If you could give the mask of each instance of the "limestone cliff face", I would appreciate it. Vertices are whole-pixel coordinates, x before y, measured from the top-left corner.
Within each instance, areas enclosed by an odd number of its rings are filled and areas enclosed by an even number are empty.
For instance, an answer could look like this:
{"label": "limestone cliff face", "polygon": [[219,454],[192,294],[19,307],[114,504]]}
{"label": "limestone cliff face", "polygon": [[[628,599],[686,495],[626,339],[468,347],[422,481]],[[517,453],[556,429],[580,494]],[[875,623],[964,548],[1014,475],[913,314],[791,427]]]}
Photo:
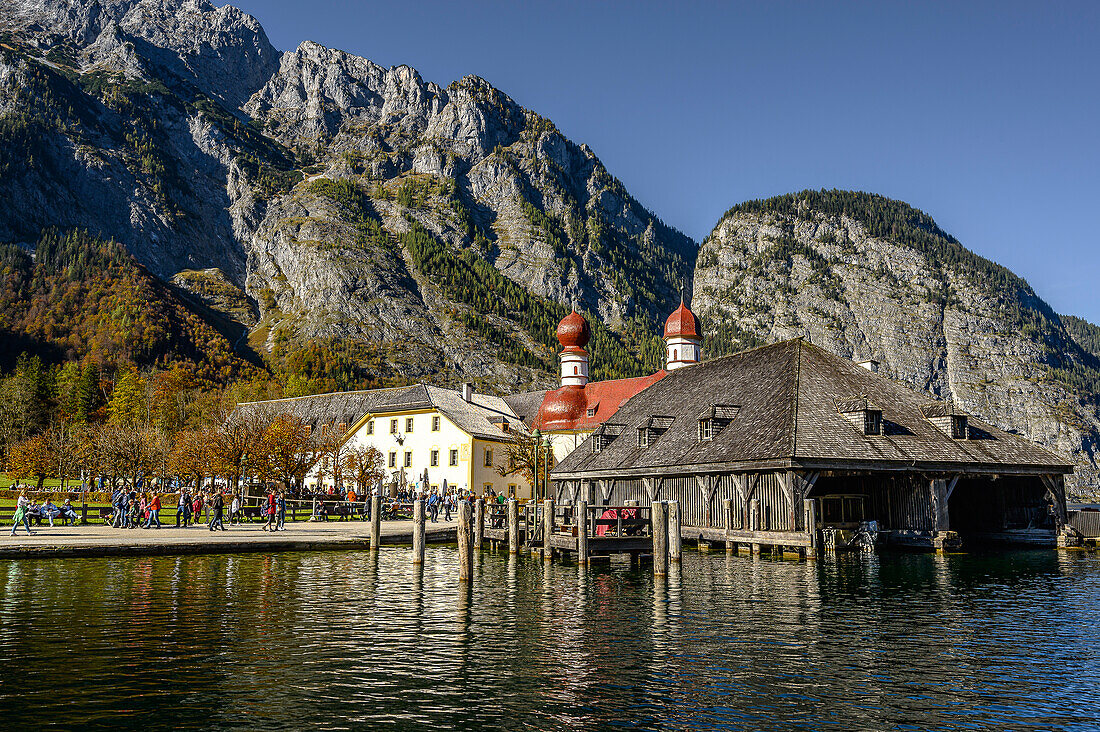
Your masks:
{"label": "limestone cliff face", "polygon": [[[621,373],[650,370],[658,350],[652,347],[660,318],[674,303],[680,280],[689,274],[696,245],[639,205],[587,147],[569,142],[547,121],[474,76],[441,88],[406,67],[385,69],[367,60],[309,42],[288,53],[275,52],[256,20],[232,7],[216,8],[204,0],[0,0],[0,172],[0,198],[0,241],[31,242],[47,227],[80,228],[115,238],[156,275],[198,294],[232,287],[251,303],[222,310],[231,317],[245,313],[252,345],[273,353],[310,339],[347,340],[374,354],[373,366],[404,377],[472,378],[496,384],[545,385],[553,380],[545,320],[572,304],[598,314],[615,331],[602,342],[607,358]],[[210,297],[206,303],[217,309],[240,298]],[[435,242],[409,251],[412,235]]]}
{"label": "limestone cliff face", "polygon": [[1077,485],[1095,485],[1100,421],[1094,387],[1097,359],[1076,343],[1050,308],[1020,278],[968,252],[924,215],[900,203],[864,194],[810,192],[734,207],[701,245],[694,278],[694,308],[706,325],[711,354],[799,335],[846,358],[880,360],[882,372],[942,398],[952,398],[968,411],[1003,428],[1013,430],[1069,456],[1077,463]]}

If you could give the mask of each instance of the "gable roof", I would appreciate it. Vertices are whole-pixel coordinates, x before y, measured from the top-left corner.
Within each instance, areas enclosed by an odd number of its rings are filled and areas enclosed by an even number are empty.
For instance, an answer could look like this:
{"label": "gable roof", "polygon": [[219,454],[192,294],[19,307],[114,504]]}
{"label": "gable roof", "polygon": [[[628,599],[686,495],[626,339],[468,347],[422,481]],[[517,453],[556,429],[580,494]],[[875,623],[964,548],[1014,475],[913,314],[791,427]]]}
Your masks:
{"label": "gable roof", "polygon": [[530,428],[536,420],[538,412],[547,392],[546,389],[503,396],[504,401],[515,413],[526,426]]}
{"label": "gable roof", "polygon": [[460,392],[424,384],[410,386],[323,394],[239,404],[238,409],[245,413],[251,410],[266,409],[293,416],[312,426],[344,423],[350,427],[368,415],[380,415],[424,409],[437,409],[459,428],[475,437],[492,440],[508,439],[501,427],[502,418],[511,429],[524,431],[523,422],[501,397],[474,392],[471,402],[464,401]]}
{"label": "gable roof", "polygon": [[[588,441],[561,461],[552,471],[558,477],[588,474],[613,476],[651,472],[731,469],[734,464],[744,469],[798,465],[858,463],[901,464],[914,467],[948,464],[1009,468],[1044,468],[1055,474],[1072,472],[1070,461],[1029,441],[970,418],[972,439],[960,440],[949,437],[924,415],[931,397],[800,340],[795,339],[675,370],[623,404],[614,419],[627,427],[624,434],[594,454]],[[854,399],[866,400],[882,410],[883,428],[881,435],[864,435],[836,406]],[[672,426],[644,449],[629,436],[656,414],[674,416]],[[699,419],[717,406],[738,407],[732,420],[717,429],[710,440],[699,440]]]}

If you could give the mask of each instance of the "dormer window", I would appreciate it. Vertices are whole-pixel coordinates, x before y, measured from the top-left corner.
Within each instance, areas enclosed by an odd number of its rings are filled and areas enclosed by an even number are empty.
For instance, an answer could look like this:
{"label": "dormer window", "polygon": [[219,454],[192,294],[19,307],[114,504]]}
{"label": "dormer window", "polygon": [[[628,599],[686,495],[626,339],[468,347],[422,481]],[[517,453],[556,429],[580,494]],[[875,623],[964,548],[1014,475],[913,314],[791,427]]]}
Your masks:
{"label": "dormer window", "polygon": [[837,411],[848,420],[861,434],[871,436],[883,434],[882,410],[868,401],[867,396],[861,396],[857,398],[836,402]]}
{"label": "dormer window", "polygon": [[651,416],[638,427],[638,447],[643,448],[648,447],[664,433],[672,425],[674,418],[667,416]]}
{"label": "dormer window", "polygon": [[586,410],[586,416],[590,418],[595,416],[597,410],[593,407],[591,407]]}
{"label": "dormer window", "polygon": [[613,442],[615,438],[619,436],[625,428],[622,424],[611,424],[605,423],[596,429],[593,433],[591,439],[592,449],[593,453],[599,453]]}
{"label": "dormer window", "polygon": [[957,440],[964,440],[969,438],[968,415],[957,407],[952,400],[947,402],[929,404],[922,407],[922,412],[928,420],[948,436]]}
{"label": "dormer window", "polygon": [[699,441],[708,441],[721,432],[738,414],[740,407],[735,405],[714,405],[699,415]]}

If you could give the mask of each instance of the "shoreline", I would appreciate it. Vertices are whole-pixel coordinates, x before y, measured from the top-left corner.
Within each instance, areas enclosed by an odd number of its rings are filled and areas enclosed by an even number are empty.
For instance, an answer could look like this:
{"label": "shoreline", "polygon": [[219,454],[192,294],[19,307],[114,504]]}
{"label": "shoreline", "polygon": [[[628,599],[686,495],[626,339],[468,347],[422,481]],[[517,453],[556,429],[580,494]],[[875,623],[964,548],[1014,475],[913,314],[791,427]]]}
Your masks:
{"label": "shoreline", "polygon": [[[36,537],[21,532],[14,537],[9,534],[10,524],[0,538],[0,559],[14,559],[225,554],[308,551],[369,550],[369,523],[360,521],[288,522],[285,531],[274,534],[262,531],[261,524],[232,526],[223,532],[211,532],[203,525],[181,528],[166,525],[160,529],[116,529],[108,526],[36,527]],[[379,546],[412,545],[412,521],[382,522]],[[441,522],[426,525],[425,541],[429,543],[447,543],[456,541],[456,522]]]}

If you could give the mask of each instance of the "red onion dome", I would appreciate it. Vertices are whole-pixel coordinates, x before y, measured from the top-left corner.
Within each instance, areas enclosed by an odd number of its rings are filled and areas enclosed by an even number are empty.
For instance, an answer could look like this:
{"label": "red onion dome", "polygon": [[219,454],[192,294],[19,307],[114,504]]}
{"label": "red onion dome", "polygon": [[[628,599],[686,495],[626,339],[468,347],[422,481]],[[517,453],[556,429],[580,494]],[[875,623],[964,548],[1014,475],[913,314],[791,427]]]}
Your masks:
{"label": "red onion dome", "polygon": [[681,299],[679,307],[670,315],[666,321],[663,338],[667,339],[677,337],[702,339],[701,333],[694,315]]}
{"label": "red onion dome", "polygon": [[537,424],[542,429],[565,429],[574,427],[586,414],[587,406],[587,400],[584,387],[575,385],[564,387],[546,394],[538,413]]}
{"label": "red onion dome", "polygon": [[557,338],[563,347],[583,348],[589,341],[591,334],[590,326],[586,319],[574,310],[560,322],[557,331]]}

